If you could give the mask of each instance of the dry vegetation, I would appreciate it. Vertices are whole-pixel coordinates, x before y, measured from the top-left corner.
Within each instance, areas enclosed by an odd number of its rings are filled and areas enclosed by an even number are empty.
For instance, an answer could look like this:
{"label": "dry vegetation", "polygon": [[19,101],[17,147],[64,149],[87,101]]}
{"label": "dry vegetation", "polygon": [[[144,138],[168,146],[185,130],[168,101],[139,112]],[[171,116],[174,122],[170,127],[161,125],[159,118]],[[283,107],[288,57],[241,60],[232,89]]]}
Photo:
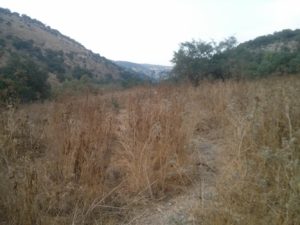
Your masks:
{"label": "dry vegetation", "polygon": [[111,93],[62,98],[52,102],[18,106],[9,106],[1,111],[0,128],[0,224],[129,224],[134,216],[135,209],[146,207],[152,201],[163,201],[167,197],[184,194],[184,187],[188,187],[196,178],[191,166],[195,161],[190,157],[189,144],[196,135],[218,143],[221,148],[217,173],[215,198],[208,204],[203,205],[199,199],[199,207],[193,210],[196,224],[298,224],[300,220],[300,148],[300,80],[296,77],[289,77],[247,82],[225,82],[205,83],[196,88],[189,86],[176,86],[143,87]]}
{"label": "dry vegetation", "polygon": [[[297,78],[284,79],[280,78],[248,83],[236,83],[223,85],[220,90],[224,90],[223,97],[217,105],[227,106],[216,117],[223,122],[222,135],[223,152],[220,173],[217,180],[216,199],[212,204],[204,208],[197,209],[196,213],[201,224],[299,224],[300,220],[300,115],[300,84]],[[214,96],[213,92],[208,91]],[[215,96],[211,101],[214,102]]]}

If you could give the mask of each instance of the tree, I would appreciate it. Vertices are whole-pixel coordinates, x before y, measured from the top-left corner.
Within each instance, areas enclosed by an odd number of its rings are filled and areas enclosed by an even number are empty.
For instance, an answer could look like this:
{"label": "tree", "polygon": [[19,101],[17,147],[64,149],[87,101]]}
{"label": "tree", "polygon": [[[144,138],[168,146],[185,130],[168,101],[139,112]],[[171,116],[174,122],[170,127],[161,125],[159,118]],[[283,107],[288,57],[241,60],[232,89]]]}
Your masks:
{"label": "tree", "polygon": [[226,60],[230,50],[236,46],[237,42],[235,37],[230,37],[226,39],[218,44],[212,41],[211,42],[199,41],[194,41],[181,43],[179,50],[175,52],[172,61],[175,65],[173,71],[176,75],[188,78],[193,84],[197,86],[202,79],[211,78],[224,80],[229,72],[228,65]]}
{"label": "tree", "polygon": [[212,64],[210,72],[212,78],[217,79],[222,79],[223,81],[228,78],[232,77],[232,73],[231,69],[232,65],[233,64],[231,60],[234,48],[237,46],[237,40],[235,37],[231,36],[222,41],[217,44],[213,45],[215,46],[215,53],[211,60]]}
{"label": "tree", "polygon": [[240,79],[256,79],[264,76],[275,75],[296,74],[300,72],[300,30],[283,30],[272,35],[262,36],[250,41],[244,43],[237,46],[237,41],[235,37],[230,37],[218,43],[212,42],[194,41],[182,43],[178,51],[174,53],[173,61],[175,65],[173,72],[175,78],[188,78],[195,86],[203,79],[220,79],[224,80],[229,78]]}
{"label": "tree", "polygon": [[237,45],[237,39],[233,36],[231,36],[227,38],[219,43],[216,47],[217,53],[222,53],[227,51],[230,50],[234,49]]}
{"label": "tree", "polygon": [[175,51],[172,61],[175,65],[173,72],[180,76],[187,77],[194,85],[198,85],[199,81],[204,78],[207,74],[211,66],[211,59],[214,54],[214,47],[212,42],[197,41],[193,40],[192,42],[187,42],[181,43],[180,48],[176,53]]}

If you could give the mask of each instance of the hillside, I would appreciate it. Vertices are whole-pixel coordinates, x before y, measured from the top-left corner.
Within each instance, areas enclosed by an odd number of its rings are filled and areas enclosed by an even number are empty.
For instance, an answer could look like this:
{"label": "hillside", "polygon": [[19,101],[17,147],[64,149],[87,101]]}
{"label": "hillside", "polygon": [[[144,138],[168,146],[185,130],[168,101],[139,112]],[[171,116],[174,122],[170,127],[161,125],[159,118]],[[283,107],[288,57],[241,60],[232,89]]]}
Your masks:
{"label": "hillside", "polygon": [[273,33],[273,34],[258,37],[253,40],[238,44],[234,37],[230,37],[218,43],[201,41],[194,41],[181,43],[180,49],[174,54],[173,63],[175,63],[173,73],[179,77],[187,78],[197,85],[202,79],[247,79],[260,78],[268,76],[276,75],[299,74],[300,70],[300,30],[287,30]]}
{"label": "hillside", "polygon": [[115,61],[116,64],[129,70],[134,71],[143,76],[149,77],[151,79],[158,81],[162,79],[168,78],[170,74],[170,72],[172,68],[171,66],[156,65],[148,64],[141,64],[125,61]]}
{"label": "hillside", "polygon": [[45,25],[41,22],[28,16],[10,12],[11,10],[0,8],[0,55],[1,59],[0,64],[1,68],[5,67],[13,58],[25,58],[35,63],[41,69],[45,70],[50,76],[50,80],[52,84],[74,79],[79,80],[83,78],[93,80],[93,82],[107,83],[112,82],[125,81],[128,79],[135,79],[137,75],[131,71],[125,70],[106,58],[92,52],[76,41]]}
{"label": "hillside", "polygon": [[287,29],[279,32],[275,32],[272,34],[261,36],[254,39],[241,44],[239,47],[245,47],[251,49],[255,49],[265,51],[273,52],[290,51],[294,52],[298,50],[299,50],[300,44],[300,29],[292,30]]}
{"label": "hillside", "polygon": [[[258,37],[253,40],[248,41],[239,45],[233,50],[228,52],[228,61],[234,61],[233,66],[236,72],[240,72],[246,77],[260,77],[273,75],[277,75],[298,74],[300,71],[300,29],[294,30],[285,29],[279,32],[275,32],[272,34]],[[238,67],[243,67],[242,69],[238,70]]]}

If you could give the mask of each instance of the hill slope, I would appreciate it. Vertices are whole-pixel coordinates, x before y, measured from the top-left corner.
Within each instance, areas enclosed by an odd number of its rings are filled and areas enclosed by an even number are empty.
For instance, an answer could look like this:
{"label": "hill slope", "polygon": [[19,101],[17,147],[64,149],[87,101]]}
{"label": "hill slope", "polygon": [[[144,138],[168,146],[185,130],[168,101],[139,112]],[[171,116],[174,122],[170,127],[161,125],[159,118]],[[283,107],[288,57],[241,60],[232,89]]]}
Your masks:
{"label": "hill slope", "polygon": [[[275,32],[272,34],[258,37],[253,40],[243,43],[227,53],[228,55],[228,63],[233,61],[235,62],[233,66],[236,72],[238,71],[244,74],[244,76],[257,77],[273,75],[298,74],[300,71],[300,30],[291,30],[287,29],[279,32]],[[238,70],[238,67],[242,68],[242,72]],[[233,70],[231,74],[234,74]]]}
{"label": "hill slope", "polygon": [[300,44],[300,29],[292,30],[287,29],[279,32],[275,32],[272,34],[261,36],[258,37],[253,40],[251,40],[241,44],[240,47],[244,47],[261,50],[274,52],[287,51],[297,51],[298,48],[299,50]]}
{"label": "hill slope", "polygon": [[74,40],[60,33],[60,32],[45,25],[41,22],[28,16],[10,12],[11,10],[0,8],[0,63],[0,67],[4,67],[9,61],[12,56],[16,55],[28,58],[48,72],[52,78],[56,78],[61,82],[67,79],[80,79],[85,76],[97,82],[106,82],[117,81],[135,78],[137,75],[116,65],[111,61],[87,49],[82,45]]}
{"label": "hill slope", "polygon": [[173,72],[177,77],[186,77],[196,85],[203,79],[223,79],[234,78],[241,79],[248,78],[246,79],[259,78],[272,75],[300,74],[300,30],[291,30],[287,29],[279,32],[264,36],[257,37],[256,39],[237,45],[237,41],[233,36],[218,43],[201,41],[182,42],[180,48],[174,55],[173,61],[175,65]]}

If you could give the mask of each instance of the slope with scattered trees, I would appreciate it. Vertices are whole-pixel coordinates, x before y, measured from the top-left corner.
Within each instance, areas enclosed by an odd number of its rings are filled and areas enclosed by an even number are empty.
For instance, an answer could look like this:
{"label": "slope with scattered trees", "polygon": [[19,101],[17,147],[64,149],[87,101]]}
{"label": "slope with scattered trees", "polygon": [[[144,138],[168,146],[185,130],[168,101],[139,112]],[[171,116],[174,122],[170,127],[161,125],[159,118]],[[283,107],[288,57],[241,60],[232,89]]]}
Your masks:
{"label": "slope with scattered trees", "polygon": [[[40,89],[45,89],[45,92],[49,92],[45,85],[48,87],[47,78],[52,85],[57,84],[72,83],[73,85],[100,84],[105,84],[112,83],[127,86],[142,82],[142,80],[136,73],[124,69],[115,64],[111,61],[87,49],[79,43],[44,24],[36,19],[32,19],[25,15],[21,15],[14,13],[7,9],[0,8],[0,95],[2,99],[17,97],[22,101],[29,101],[43,98],[50,95],[41,92]],[[37,74],[36,71],[43,71],[43,81],[40,87],[33,88],[30,84]],[[21,73],[11,70],[15,67],[15,70],[20,67],[21,62],[23,68],[27,68]],[[31,94],[24,94],[24,89],[30,89]],[[17,72],[20,74],[17,76],[11,75]]]}
{"label": "slope with scattered trees", "polygon": [[250,78],[257,78],[272,75],[296,74],[300,72],[300,30],[284,30],[280,32],[276,32],[272,35],[262,36],[250,41],[237,45],[237,41],[233,36],[218,43],[201,41],[195,41],[185,42],[180,45],[180,49],[175,53],[172,61],[175,65],[173,73],[177,77],[183,77],[187,78],[196,85],[203,79],[222,79],[233,78],[237,79]]}

